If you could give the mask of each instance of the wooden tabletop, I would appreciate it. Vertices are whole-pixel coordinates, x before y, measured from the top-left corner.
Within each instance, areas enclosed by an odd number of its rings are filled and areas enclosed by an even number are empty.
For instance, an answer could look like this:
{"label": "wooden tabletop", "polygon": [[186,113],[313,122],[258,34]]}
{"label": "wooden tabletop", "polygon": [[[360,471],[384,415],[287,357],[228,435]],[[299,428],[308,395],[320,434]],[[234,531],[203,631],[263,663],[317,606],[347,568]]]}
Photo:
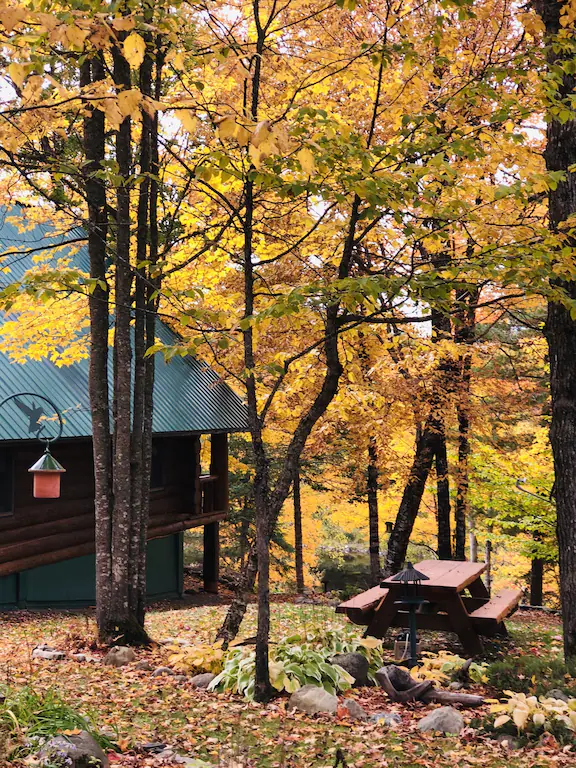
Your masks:
{"label": "wooden tabletop", "polygon": [[[413,565],[416,569],[429,577],[429,581],[422,581],[418,589],[423,590],[431,588],[439,588],[452,589],[459,592],[478,579],[485,570],[487,565],[481,563],[465,562],[459,561],[425,560]],[[401,586],[399,582],[394,582],[391,577],[381,582],[389,586]]]}

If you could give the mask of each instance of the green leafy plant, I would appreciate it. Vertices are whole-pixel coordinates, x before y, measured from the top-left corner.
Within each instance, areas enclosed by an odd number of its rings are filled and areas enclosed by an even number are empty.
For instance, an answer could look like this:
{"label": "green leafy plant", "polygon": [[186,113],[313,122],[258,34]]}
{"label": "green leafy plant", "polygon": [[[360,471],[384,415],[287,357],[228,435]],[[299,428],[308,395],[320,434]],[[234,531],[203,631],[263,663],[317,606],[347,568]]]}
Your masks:
{"label": "green leafy plant", "polygon": [[[331,693],[347,690],[354,683],[354,678],[338,665],[329,663],[327,659],[332,653],[328,650],[318,651],[290,643],[286,640],[278,645],[272,652],[269,665],[271,683],[276,690],[291,693],[297,690],[303,685],[310,684],[323,688]],[[243,647],[229,650],[222,672],[211,682],[210,689],[242,694],[249,699],[253,699],[255,662],[253,651]]]}
{"label": "green leafy plant", "polygon": [[65,702],[55,690],[51,689],[42,694],[38,693],[29,686],[25,686],[16,690],[8,687],[2,689],[3,700],[0,706],[0,728],[10,739],[12,757],[21,757],[36,751],[41,744],[49,738],[56,735],[77,733],[82,730],[90,732],[103,748],[111,748],[115,745],[111,740],[99,734],[90,715],[82,715]]}
{"label": "green leafy plant", "polygon": [[225,652],[220,641],[212,645],[204,644],[185,646],[170,646],[169,663],[177,670],[188,674],[193,673],[210,672],[215,674],[219,674],[223,668],[225,657]]}
{"label": "green leafy plant", "polygon": [[539,696],[545,695],[551,689],[558,688],[564,691],[567,695],[576,697],[576,682],[575,675],[576,671],[572,665],[568,666],[560,659],[552,659],[527,655],[521,657],[508,659],[504,661],[496,662],[488,666],[486,673],[492,686],[502,691],[509,690],[515,693],[522,693]]}

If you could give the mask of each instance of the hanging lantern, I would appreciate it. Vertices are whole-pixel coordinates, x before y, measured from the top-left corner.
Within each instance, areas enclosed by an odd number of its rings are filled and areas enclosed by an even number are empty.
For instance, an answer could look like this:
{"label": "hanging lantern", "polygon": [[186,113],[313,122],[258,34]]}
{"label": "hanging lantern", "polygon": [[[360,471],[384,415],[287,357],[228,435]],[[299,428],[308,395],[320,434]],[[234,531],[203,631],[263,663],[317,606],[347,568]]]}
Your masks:
{"label": "hanging lantern", "polygon": [[33,494],[34,498],[59,498],[60,494],[61,474],[66,471],[62,466],[51,454],[48,445],[43,455],[28,471],[34,475]]}

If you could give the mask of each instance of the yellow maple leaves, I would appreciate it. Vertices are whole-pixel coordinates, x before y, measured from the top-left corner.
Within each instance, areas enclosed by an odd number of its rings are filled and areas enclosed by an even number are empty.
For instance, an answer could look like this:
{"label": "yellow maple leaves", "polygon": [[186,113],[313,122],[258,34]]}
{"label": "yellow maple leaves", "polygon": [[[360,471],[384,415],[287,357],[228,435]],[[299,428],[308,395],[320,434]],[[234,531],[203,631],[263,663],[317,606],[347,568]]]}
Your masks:
{"label": "yellow maple leaves", "polygon": [[142,63],[144,59],[146,50],[146,44],[144,39],[136,32],[132,32],[124,41],[122,47],[124,56],[132,68],[138,68]]}

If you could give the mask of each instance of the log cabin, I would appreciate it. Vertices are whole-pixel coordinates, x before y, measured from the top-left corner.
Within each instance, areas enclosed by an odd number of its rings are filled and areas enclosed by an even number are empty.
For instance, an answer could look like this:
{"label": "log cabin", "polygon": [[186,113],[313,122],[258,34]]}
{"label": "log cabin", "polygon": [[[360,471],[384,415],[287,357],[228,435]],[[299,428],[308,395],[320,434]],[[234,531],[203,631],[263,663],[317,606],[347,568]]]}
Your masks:
{"label": "log cabin", "polygon": [[[59,366],[45,358],[16,364],[7,353],[0,352],[0,400],[23,391],[49,397],[63,416],[63,435],[52,447],[53,456],[67,469],[62,478],[60,499],[34,499],[29,469],[43,451],[26,409],[38,404],[29,395],[0,409],[0,608],[25,607],[75,607],[95,603],[94,487],[90,413],[88,395],[88,361],[85,357],[69,365]],[[195,357],[176,357],[168,363],[158,353],[155,357],[152,478],[148,535],[147,585],[149,600],[183,595],[183,531],[203,526],[205,591],[218,591],[219,525],[228,513],[228,434],[247,429],[246,410],[241,400],[213,370]],[[88,272],[88,256],[84,247],[77,250],[78,232],[74,233],[75,246],[66,246],[66,237],[55,238],[49,227],[36,225],[22,233],[13,216],[26,217],[25,208],[0,212],[0,289],[18,280],[33,266],[33,258],[41,251],[47,259],[65,257],[69,249],[74,265]],[[166,344],[175,338],[171,330],[160,322],[156,335]],[[0,350],[2,341],[2,325],[8,318],[0,313]]]}

